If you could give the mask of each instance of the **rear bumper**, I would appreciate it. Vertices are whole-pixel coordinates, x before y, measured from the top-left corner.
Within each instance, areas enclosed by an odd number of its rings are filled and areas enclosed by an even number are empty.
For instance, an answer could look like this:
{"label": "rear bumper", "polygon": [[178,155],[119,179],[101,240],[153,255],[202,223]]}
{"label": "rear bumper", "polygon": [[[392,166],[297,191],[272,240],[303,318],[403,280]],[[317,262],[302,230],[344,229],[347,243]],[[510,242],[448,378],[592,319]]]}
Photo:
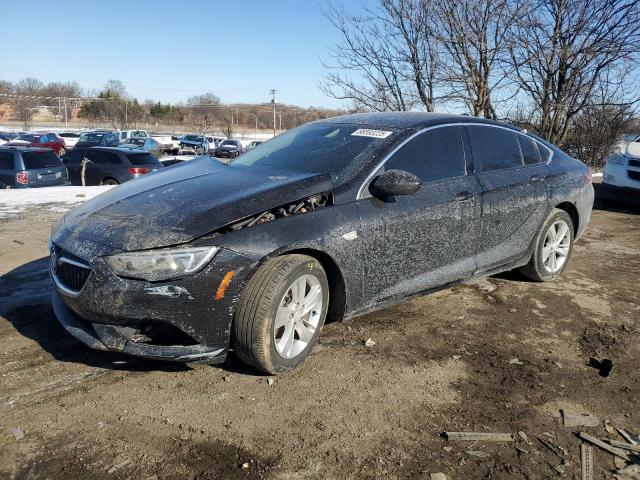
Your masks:
{"label": "rear bumper", "polygon": [[600,188],[601,196],[606,199],[623,203],[640,206],[640,188],[623,187],[603,182]]}

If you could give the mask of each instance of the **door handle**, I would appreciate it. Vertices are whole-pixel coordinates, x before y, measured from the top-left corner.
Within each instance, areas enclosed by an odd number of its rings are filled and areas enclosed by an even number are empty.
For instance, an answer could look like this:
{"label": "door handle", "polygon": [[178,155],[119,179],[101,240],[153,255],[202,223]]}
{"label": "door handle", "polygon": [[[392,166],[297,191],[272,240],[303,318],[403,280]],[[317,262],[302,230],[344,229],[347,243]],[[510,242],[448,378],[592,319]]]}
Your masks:
{"label": "door handle", "polygon": [[474,196],[475,195],[470,192],[465,190],[465,191],[460,192],[455,196],[456,201],[464,201],[468,200]]}
{"label": "door handle", "polygon": [[542,181],[545,178],[540,175],[536,174],[531,177],[531,181],[536,182]]}

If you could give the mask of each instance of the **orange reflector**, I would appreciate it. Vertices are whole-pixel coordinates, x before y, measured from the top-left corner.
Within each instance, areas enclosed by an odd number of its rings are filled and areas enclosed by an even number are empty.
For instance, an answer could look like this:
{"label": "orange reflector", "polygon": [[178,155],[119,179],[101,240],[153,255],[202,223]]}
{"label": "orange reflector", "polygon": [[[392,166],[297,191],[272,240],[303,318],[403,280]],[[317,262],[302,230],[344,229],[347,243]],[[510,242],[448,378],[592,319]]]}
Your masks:
{"label": "orange reflector", "polygon": [[230,271],[225,274],[225,275],[220,284],[217,290],[215,295],[215,299],[218,301],[222,299],[224,295],[225,291],[232,279],[235,273],[235,271]]}

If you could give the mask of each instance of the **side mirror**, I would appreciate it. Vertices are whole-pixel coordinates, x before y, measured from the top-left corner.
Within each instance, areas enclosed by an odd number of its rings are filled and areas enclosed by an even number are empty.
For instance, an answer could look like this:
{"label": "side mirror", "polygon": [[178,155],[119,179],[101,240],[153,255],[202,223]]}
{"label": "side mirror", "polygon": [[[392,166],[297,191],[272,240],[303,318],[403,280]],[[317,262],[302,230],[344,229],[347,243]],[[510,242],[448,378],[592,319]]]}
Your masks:
{"label": "side mirror", "polygon": [[374,196],[381,197],[385,197],[395,195],[408,195],[416,193],[420,189],[422,182],[417,176],[409,172],[401,170],[395,170],[391,169],[373,179],[369,186],[369,190]]}

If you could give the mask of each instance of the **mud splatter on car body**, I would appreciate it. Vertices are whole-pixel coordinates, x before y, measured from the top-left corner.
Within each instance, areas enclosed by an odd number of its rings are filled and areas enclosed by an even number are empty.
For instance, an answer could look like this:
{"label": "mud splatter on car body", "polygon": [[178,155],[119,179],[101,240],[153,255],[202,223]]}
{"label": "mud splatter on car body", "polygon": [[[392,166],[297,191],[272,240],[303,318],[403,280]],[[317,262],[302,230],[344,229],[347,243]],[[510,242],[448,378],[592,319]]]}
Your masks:
{"label": "mud splatter on car body", "polygon": [[[77,336],[78,328],[93,339],[89,344],[110,342],[107,348],[144,356],[190,360],[223,361],[228,350],[234,305],[254,272],[268,259],[289,252],[303,253],[316,258],[328,274],[330,286],[330,318],[350,318],[408,297],[472,278],[525,265],[531,257],[536,234],[553,208],[565,209],[574,220],[576,238],[588,225],[594,191],[587,178],[587,167],[549,144],[511,126],[464,116],[412,113],[350,115],[312,123],[313,128],[325,129],[328,140],[343,134],[346,143],[355,130],[385,134],[356,135],[362,149],[331,171],[306,165],[303,159],[288,169],[254,168],[247,159],[270,149],[268,141],[227,165],[205,157],[131,181],[90,201],[66,215],[53,229],[51,240],[53,257],[54,311],[69,332]],[[425,183],[416,194],[379,198],[368,190],[372,181],[390,167],[390,160],[406,143],[432,129],[454,128],[464,152],[464,175]],[[116,274],[107,263],[106,258],[120,253],[173,248],[217,247],[215,258],[196,272],[166,281],[151,282]],[[495,172],[481,171],[482,162],[472,145],[467,129],[479,126],[503,129],[536,142],[541,162]],[[74,259],[90,273],[80,289],[69,292],[55,275],[55,264],[62,254]],[[344,153],[334,146],[318,156],[328,162]],[[221,283],[230,271],[234,272],[224,294],[215,299]],[[157,340],[173,334],[182,341],[176,345]],[[155,328],[166,330],[156,336]]]}

